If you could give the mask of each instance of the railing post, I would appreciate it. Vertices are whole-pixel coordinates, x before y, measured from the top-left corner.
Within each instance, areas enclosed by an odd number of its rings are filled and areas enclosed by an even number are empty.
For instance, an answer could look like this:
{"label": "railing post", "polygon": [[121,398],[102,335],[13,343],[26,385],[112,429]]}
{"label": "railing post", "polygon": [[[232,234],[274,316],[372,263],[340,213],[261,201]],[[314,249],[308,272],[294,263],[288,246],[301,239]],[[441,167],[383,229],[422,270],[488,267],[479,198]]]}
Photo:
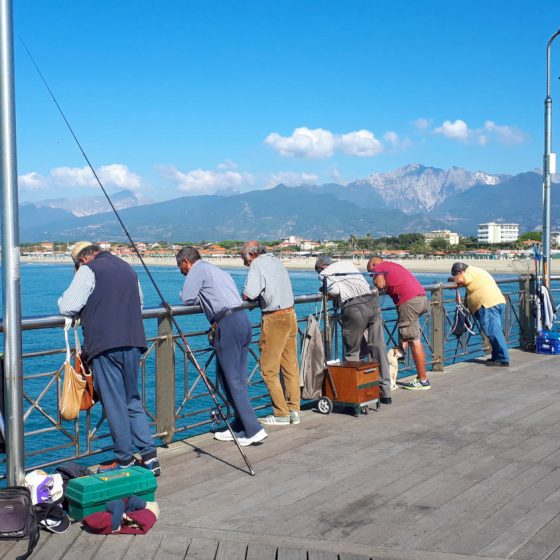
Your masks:
{"label": "railing post", "polygon": [[535,279],[533,275],[521,276],[519,283],[520,294],[519,305],[520,335],[520,348],[524,350],[533,350],[535,343],[535,319],[533,315],[532,310],[534,300],[535,284]]}
{"label": "railing post", "polygon": [[156,416],[157,432],[166,434],[161,438],[164,443],[169,443],[172,441],[175,429],[175,384],[176,380],[175,361],[175,347],[173,339],[172,323],[169,315],[158,319],[158,338],[156,346]]}
{"label": "railing post", "polygon": [[432,329],[431,333],[432,347],[432,371],[440,372],[444,371],[444,353],[445,331],[445,321],[444,294],[443,285],[440,282],[431,293],[431,317]]}

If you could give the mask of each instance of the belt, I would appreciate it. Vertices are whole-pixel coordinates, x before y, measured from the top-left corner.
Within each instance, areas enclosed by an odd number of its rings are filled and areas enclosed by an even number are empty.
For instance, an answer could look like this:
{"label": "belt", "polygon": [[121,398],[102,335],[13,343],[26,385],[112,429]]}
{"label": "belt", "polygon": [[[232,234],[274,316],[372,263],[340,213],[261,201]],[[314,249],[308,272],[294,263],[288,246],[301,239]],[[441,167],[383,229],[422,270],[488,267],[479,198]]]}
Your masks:
{"label": "belt", "polygon": [[368,298],[372,296],[371,292],[370,294],[365,294],[358,296],[353,297],[346,300],[341,304],[344,306],[352,302],[360,300],[364,298],[368,297]]}
{"label": "belt", "polygon": [[243,307],[237,307],[233,308],[226,308],[217,313],[214,318],[213,324],[217,324],[226,317],[234,313],[243,309]]}
{"label": "belt", "polygon": [[268,315],[284,313],[288,313],[292,312],[294,308],[293,307],[289,307],[289,308],[280,309],[271,311],[262,311],[263,316],[264,315]]}

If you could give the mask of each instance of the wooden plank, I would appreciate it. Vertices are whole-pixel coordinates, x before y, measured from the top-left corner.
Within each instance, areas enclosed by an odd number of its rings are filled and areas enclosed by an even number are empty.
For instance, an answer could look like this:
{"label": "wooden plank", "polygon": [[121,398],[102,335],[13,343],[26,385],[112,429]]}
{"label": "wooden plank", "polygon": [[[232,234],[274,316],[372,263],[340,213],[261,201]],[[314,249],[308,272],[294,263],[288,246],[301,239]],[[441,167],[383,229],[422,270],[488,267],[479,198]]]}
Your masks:
{"label": "wooden plank", "polygon": [[220,541],[216,557],[216,560],[245,560],[246,558],[247,545],[244,543],[233,542],[227,541]]}
{"label": "wooden plank", "polygon": [[66,551],[63,557],[64,560],[89,560],[96,557],[97,552],[105,540],[107,536],[91,534],[83,530],[80,530],[71,548]]}
{"label": "wooden plank", "polygon": [[160,547],[162,536],[151,532],[145,535],[134,535],[131,543],[122,560],[153,560]]}
{"label": "wooden plank", "polygon": [[104,536],[98,535],[98,538],[102,538],[103,540],[94,557],[97,560],[122,560],[128,549],[131,546],[134,536],[130,535],[125,535],[117,534],[115,535],[110,535]]}
{"label": "wooden plank", "polygon": [[309,550],[308,552],[308,556],[307,560],[339,560],[339,555],[336,553],[327,551]]}
{"label": "wooden plank", "polygon": [[279,547],[277,553],[277,560],[307,560],[307,551],[304,549],[300,549]]}
{"label": "wooden plank", "polygon": [[511,557],[515,560],[542,560],[546,559],[560,547],[560,515],[557,515],[553,520],[548,523],[545,527],[534,536]]}
{"label": "wooden plank", "polygon": [[66,552],[75,546],[75,542],[80,536],[81,531],[77,525],[75,525],[68,528],[64,533],[56,534],[41,530],[41,534],[38,546],[37,546],[33,555],[33,560],[57,560],[63,558]]}
{"label": "wooden plank", "polygon": [[250,543],[247,547],[247,551],[246,560],[276,560],[277,547],[269,545],[263,544]]}
{"label": "wooden plank", "polygon": [[191,540],[185,560],[215,560],[219,543],[217,540],[207,539],[195,537]]}
{"label": "wooden plank", "polygon": [[173,559],[182,560],[186,557],[187,551],[191,541],[191,539],[181,534],[170,532],[166,530],[162,537],[159,547],[154,557],[154,560],[162,560]]}

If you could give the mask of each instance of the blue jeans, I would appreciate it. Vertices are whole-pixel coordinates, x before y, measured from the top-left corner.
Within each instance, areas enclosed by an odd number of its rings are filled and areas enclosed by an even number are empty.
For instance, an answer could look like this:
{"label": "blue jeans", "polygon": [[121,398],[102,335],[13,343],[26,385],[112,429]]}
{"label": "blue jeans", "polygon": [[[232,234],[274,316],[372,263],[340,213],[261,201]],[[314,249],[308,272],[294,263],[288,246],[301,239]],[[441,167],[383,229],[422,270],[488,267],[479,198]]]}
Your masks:
{"label": "blue jeans", "polygon": [[262,429],[249,400],[247,376],[248,356],[248,350],[251,339],[251,327],[247,314],[243,311],[238,311],[221,320],[216,330],[214,345],[217,361],[217,374],[222,383],[228,400],[234,409],[235,417],[232,427],[235,431],[244,430],[246,437],[251,437]]}
{"label": "blue jeans", "polygon": [[108,350],[92,358],[92,367],[95,388],[100,397],[109,428],[114,444],[115,455],[121,463],[126,463],[132,460],[135,447],[139,451],[142,457],[149,457],[156,454],[156,450],[151,435],[147,417],[140,396],[138,388],[138,374],[140,359],[142,353],[140,349],[135,347],[124,347]]}
{"label": "blue jeans", "polygon": [[489,308],[481,307],[473,314],[478,323],[480,328],[484,333],[488,339],[492,348],[491,359],[494,361],[505,362],[509,362],[509,354],[504,334],[502,328],[502,320],[505,310],[505,304],[500,304]]}

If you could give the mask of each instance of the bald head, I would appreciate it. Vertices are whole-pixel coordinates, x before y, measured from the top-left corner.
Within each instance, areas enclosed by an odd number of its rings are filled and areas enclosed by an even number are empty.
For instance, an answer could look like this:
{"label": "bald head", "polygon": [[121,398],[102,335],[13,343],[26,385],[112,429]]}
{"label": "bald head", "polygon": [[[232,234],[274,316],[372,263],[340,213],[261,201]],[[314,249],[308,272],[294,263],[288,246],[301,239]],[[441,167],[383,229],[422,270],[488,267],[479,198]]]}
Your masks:
{"label": "bald head", "polygon": [[245,242],[241,249],[241,256],[244,262],[245,266],[249,266],[258,256],[266,253],[266,249],[262,244],[255,240],[252,240]]}
{"label": "bald head", "polygon": [[368,272],[372,272],[373,268],[378,264],[379,264],[384,261],[382,260],[384,259],[379,256],[375,256],[371,258],[370,258],[367,264],[367,268]]}

